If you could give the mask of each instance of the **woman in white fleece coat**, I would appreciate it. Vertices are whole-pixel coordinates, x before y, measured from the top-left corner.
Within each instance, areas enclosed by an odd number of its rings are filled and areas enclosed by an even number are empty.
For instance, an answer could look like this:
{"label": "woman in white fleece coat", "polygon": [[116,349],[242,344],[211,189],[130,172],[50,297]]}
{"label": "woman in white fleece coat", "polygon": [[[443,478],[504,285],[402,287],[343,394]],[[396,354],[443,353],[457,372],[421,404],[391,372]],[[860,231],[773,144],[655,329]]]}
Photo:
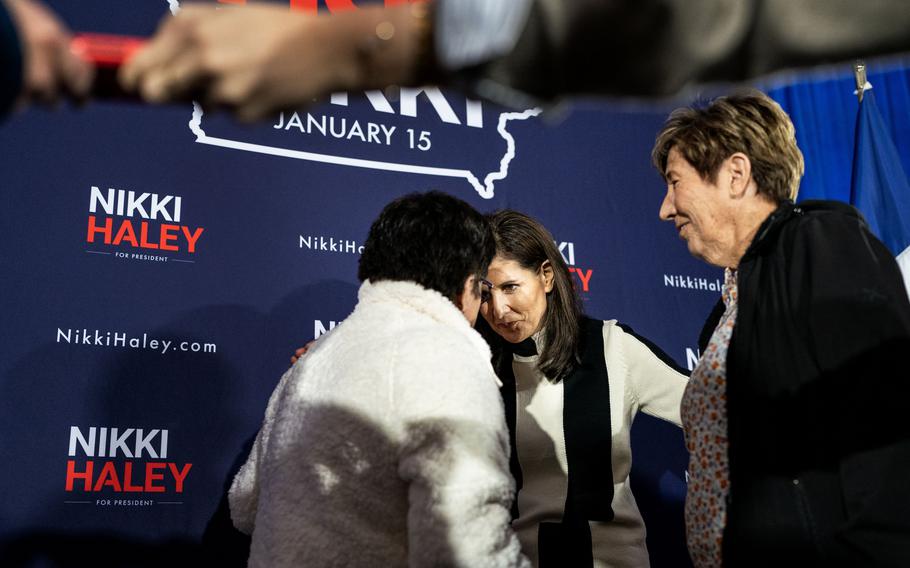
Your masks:
{"label": "woman in white fleece coat", "polygon": [[[390,204],[373,226],[361,259],[359,302],[352,313],[285,374],[270,399],[263,424],[248,459],[235,478],[229,493],[232,520],[239,529],[252,535],[250,566],[275,568],[289,566],[432,566],[503,567],[528,565],[508,524],[513,485],[508,469],[508,441],[501,402],[487,344],[471,327],[480,302],[478,283],[493,252],[489,228],[477,212],[451,196],[431,193]],[[419,249],[404,260],[390,246]],[[451,213],[451,200],[471,210],[459,216]],[[458,285],[438,285],[438,281],[457,275]],[[448,268],[435,270],[428,258],[437,259]],[[413,262],[412,270],[400,269],[399,262]],[[424,278],[424,285],[406,281],[412,278]],[[467,264],[459,271],[458,258]],[[476,248],[464,245],[480,240]]]}

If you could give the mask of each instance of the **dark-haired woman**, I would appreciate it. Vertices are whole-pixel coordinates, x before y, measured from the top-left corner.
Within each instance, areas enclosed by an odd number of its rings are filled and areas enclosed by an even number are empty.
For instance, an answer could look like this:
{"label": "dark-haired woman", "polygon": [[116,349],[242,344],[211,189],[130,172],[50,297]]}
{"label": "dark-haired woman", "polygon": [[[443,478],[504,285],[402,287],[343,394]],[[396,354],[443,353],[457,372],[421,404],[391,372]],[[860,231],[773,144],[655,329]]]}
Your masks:
{"label": "dark-haired woman", "polygon": [[498,251],[489,268],[488,279],[493,288],[485,290],[481,313],[489,328],[482,331],[493,346],[494,364],[504,385],[502,390],[512,443],[512,470],[518,490],[512,522],[524,551],[536,566],[648,567],[644,524],[631,491],[629,477],[631,463],[630,426],[638,411],[680,425],[680,401],[687,381],[667,356],[615,320],[598,321],[582,315],[568,269],[548,231],[532,217],[506,209],[490,215]]}

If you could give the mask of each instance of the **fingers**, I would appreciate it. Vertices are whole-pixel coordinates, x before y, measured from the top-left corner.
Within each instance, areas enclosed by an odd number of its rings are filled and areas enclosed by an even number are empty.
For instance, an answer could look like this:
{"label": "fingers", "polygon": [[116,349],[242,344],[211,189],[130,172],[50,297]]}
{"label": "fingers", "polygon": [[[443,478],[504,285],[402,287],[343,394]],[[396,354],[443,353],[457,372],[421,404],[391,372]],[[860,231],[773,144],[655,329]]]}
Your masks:
{"label": "fingers", "polygon": [[25,96],[28,100],[35,101],[46,104],[56,103],[58,90],[57,83],[57,50],[46,42],[35,42],[30,45],[26,56],[23,91]]}
{"label": "fingers", "polygon": [[26,102],[36,101],[53,105],[62,93],[77,98],[84,98],[89,93],[94,73],[93,68],[70,51],[70,34],[54,13],[39,3],[31,0],[14,0],[8,4],[15,19],[20,34],[24,57],[23,89],[22,95]]}
{"label": "fingers", "polygon": [[69,40],[64,51],[61,55],[61,74],[63,86],[68,94],[77,100],[83,100],[87,98],[90,92],[94,78],[95,72],[95,68],[87,62],[73,54],[69,48]]}
{"label": "fingers", "polygon": [[120,70],[118,78],[122,88],[129,92],[139,92],[143,97],[151,102],[163,102],[189,96],[200,84],[205,82],[207,73],[202,64],[204,57],[200,40],[201,28],[207,15],[214,14],[214,9],[198,6],[191,6],[181,10],[176,16],[166,18],[153,38],[147,46],[132,57]]}
{"label": "fingers", "polygon": [[196,99],[206,108],[227,108],[241,121],[251,122],[264,119],[278,110],[306,106],[316,97],[348,84],[342,77],[357,76],[359,51],[348,44],[362,44],[362,37],[372,37],[376,14],[368,13],[368,21],[362,22],[363,17],[333,18],[293,12],[279,6],[265,4],[217,10],[211,6],[192,6],[184,8],[175,16],[166,18],[149,44],[121,69],[119,79],[125,91],[138,93],[146,100],[156,103]]}
{"label": "fingers", "polygon": [[23,77],[24,81],[23,90],[26,97],[41,102],[52,103],[57,99],[61,60],[68,43],[68,34],[55,16],[40,4],[26,0],[19,0],[11,4],[19,27],[23,47],[25,68]]}
{"label": "fingers", "polygon": [[[120,70],[119,81],[127,92],[137,92],[150,103],[195,99],[206,108],[227,108],[241,121],[250,122],[266,118],[278,108],[297,107],[309,103],[315,94],[321,94],[336,83],[330,79],[335,76],[325,70],[326,62],[332,62],[328,69],[334,69],[333,49],[310,31],[318,21],[322,26],[327,18],[292,12],[278,5],[262,5],[217,10],[210,6],[190,6],[164,21],[150,43]],[[312,62],[319,64],[314,71]],[[313,86],[313,77],[319,78]]]}
{"label": "fingers", "polygon": [[201,59],[198,51],[192,50],[177,52],[169,63],[151,71],[141,84],[140,93],[147,100],[154,103],[159,103],[177,100],[190,99],[209,79],[209,73],[201,64]]}
{"label": "fingers", "polygon": [[253,96],[256,88],[256,73],[248,70],[238,69],[231,73],[222,74],[211,83],[205,94],[205,102],[212,107],[225,106],[234,109],[236,117],[246,116],[241,112],[244,107],[256,103],[257,97]]}
{"label": "fingers", "polygon": [[312,340],[306,344],[306,345],[295,350],[294,355],[290,358],[292,366],[299,359],[308,352],[309,349],[314,345],[316,340]]}
{"label": "fingers", "polygon": [[252,124],[263,120],[270,116],[274,113],[274,107],[266,101],[258,101],[254,100],[247,104],[237,106],[233,112],[238,121],[243,123]]}

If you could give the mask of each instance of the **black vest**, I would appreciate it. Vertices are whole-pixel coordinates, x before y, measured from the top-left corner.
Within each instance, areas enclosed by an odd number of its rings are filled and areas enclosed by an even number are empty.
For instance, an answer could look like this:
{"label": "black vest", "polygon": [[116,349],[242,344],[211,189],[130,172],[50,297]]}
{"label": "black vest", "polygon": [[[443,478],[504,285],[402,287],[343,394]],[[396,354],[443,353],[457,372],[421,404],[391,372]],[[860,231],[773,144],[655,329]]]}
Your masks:
{"label": "black vest", "polygon": [[[588,521],[608,522],[613,519],[612,503],[613,493],[609,380],[604,356],[603,321],[586,318],[582,318],[578,365],[564,378],[563,424],[568,464],[568,490],[562,523],[541,523],[539,531],[539,558],[541,568],[549,566],[591,566],[593,562],[591,554],[591,537]],[[502,356],[498,358],[497,372],[503,384],[501,391],[509,430],[511,447],[510,468],[516,483],[516,491],[520,491],[523,483],[522,473],[516,450],[516,387],[512,364],[514,353],[526,356],[535,354],[533,341],[529,340],[517,345],[507,344]],[[512,510],[513,519],[519,515],[516,495]]]}

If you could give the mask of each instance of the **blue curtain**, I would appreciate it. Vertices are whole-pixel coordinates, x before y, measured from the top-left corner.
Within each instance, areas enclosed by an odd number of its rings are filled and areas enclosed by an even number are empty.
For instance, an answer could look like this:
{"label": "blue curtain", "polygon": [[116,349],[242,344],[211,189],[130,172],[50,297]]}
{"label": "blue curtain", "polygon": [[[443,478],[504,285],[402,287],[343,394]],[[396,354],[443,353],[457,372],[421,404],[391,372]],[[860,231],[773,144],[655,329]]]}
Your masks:
{"label": "blue curtain", "polygon": [[[796,127],[798,143],[805,156],[806,170],[798,200],[815,199],[832,199],[850,203],[856,120],[858,105],[852,68],[849,64],[791,76],[778,76],[757,86],[779,102],[791,117]],[[910,58],[868,62],[868,80],[872,85],[875,98],[899,154],[904,171],[910,173]]]}

